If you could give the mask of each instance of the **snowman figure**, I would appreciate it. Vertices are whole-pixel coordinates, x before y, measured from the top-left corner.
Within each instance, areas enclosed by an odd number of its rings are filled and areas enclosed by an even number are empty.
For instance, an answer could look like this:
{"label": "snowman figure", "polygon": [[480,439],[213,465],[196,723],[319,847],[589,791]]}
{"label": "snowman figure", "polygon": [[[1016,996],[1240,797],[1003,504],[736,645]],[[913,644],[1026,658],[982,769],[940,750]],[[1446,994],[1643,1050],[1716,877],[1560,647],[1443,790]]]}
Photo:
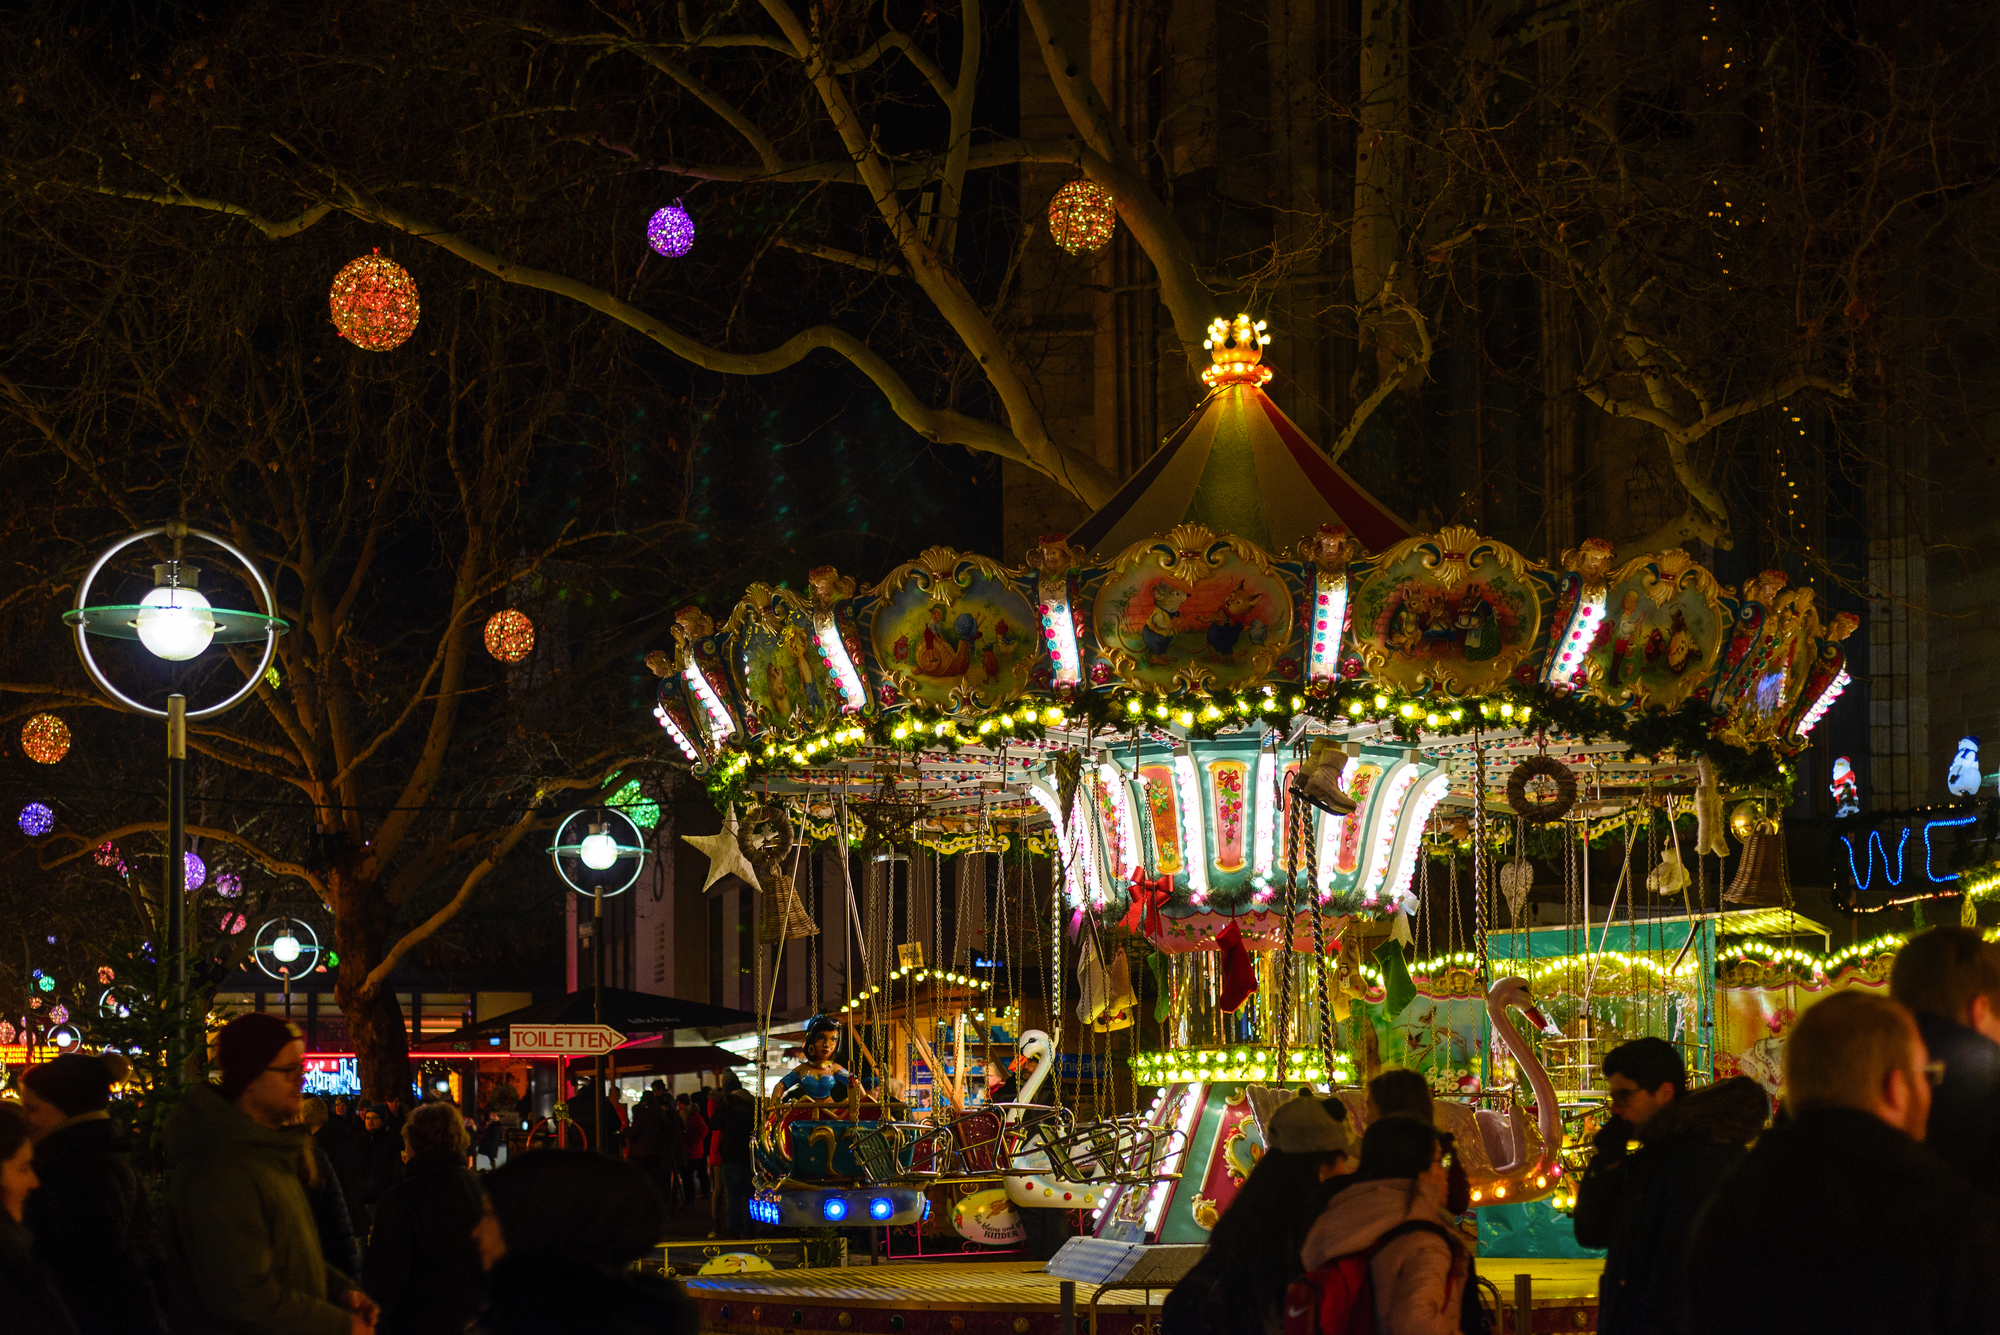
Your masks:
{"label": "snowman figure", "polygon": [[1970,735],[1960,739],[1956,755],[1948,771],[1947,782],[1948,791],[1956,796],[1969,797],[1977,793],[1982,783],[1979,765],[1979,737]]}

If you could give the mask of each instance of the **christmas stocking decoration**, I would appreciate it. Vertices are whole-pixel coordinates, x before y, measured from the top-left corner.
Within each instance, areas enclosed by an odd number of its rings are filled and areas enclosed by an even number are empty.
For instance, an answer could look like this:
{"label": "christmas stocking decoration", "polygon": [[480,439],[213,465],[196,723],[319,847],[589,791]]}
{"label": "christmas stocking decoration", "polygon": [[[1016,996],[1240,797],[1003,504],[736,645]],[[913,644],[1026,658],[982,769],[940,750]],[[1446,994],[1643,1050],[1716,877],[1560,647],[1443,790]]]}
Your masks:
{"label": "christmas stocking decoration", "polygon": [[1237,924],[1232,920],[1217,934],[1216,941],[1222,957],[1222,992],[1219,1007],[1225,1012],[1235,1012],[1256,992],[1255,974],[1250,955]]}

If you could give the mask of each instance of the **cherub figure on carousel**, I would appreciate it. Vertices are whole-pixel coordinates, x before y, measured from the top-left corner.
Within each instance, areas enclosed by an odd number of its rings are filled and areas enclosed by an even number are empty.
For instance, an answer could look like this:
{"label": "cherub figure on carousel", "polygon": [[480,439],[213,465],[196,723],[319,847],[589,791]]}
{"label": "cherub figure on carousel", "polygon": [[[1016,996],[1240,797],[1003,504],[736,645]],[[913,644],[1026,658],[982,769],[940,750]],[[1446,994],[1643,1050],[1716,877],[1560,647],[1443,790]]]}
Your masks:
{"label": "cherub figure on carousel", "polygon": [[841,1027],[836,1020],[821,1014],[809,1022],[802,1062],[779,1081],[777,1098],[782,1102],[811,1101],[821,1103],[844,1102],[849,1098],[851,1073],[832,1059],[839,1046]]}

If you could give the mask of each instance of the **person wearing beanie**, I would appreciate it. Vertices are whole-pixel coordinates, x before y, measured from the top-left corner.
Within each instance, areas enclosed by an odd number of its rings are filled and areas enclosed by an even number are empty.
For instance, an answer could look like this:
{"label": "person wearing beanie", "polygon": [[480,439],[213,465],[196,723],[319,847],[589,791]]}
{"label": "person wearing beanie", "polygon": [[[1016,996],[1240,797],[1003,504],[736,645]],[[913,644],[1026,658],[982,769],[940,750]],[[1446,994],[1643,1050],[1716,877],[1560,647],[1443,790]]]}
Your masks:
{"label": "person wearing beanie", "polygon": [[1275,1335],[1283,1328],[1286,1289],[1303,1272],[1299,1261],[1301,1242],[1331,1195],[1353,1170],[1352,1133],[1342,1104],[1304,1091],[1280,1105],[1264,1127],[1265,1152],[1211,1230],[1206,1254],[1170,1293],[1161,1318],[1166,1335],[1205,1335],[1209,1332],[1263,1331]]}
{"label": "person wearing beanie", "polygon": [[165,1139],[171,1165],[166,1210],[173,1328],[182,1335],[370,1335],[379,1311],[349,1277],[325,1263],[312,1211],[298,1171],[309,1133],[301,1122],[304,1044],[293,1025],[275,1016],[252,1012],[231,1020],[218,1034],[214,1050],[220,1083],[193,1082],[166,1122]]}
{"label": "person wearing beanie", "polygon": [[642,1171],[627,1162],[597,1155],[541,1150],[517,1156],[486,1176],[482,1218],[474,1231],[487,1280],[484,1310],[471,1328],[475,1335],[544,1335],[550,1331],[578,1329],[597,1335],[696,1335],[700,1313],[676,1282],[653,1273],[634,1273],[631,1266],[655,1250],[665,1218],[659,1196]]}
{"label": "person wearing beanie", "polygon": [[20,1081],[22,1104],[35,1145],[34,1166],[42,1185],[27,1201],[25,1224],[35,1240],[35,1251],[68,1307],[81,1335],[155,1335],[165,1329],[154,1280],[160,1257],[151,1202],[145,1184],[131,1166],[123,1128],[109,1115],[110,1091],[130,1074],[124,1056],[68,1054],[26,1070]]}

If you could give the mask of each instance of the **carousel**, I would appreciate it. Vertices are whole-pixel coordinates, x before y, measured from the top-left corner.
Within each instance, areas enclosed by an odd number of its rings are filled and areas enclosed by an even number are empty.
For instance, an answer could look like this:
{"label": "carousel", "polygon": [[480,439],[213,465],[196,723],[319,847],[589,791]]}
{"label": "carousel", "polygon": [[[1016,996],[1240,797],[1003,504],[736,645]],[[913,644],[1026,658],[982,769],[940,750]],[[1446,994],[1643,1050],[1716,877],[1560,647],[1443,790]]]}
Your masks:
{"label": "carousel", "polygon": [[[790,1226],[921,1217],[941,1183],[1014,1211],[1069,1210],[1098,1238],[1133,1243],[1201,1243],[1262,1150],[1261,1117],[1300,1086],[1336,1092],[1362,1120],[1361,1081],[1385,1064],[1425,1070],[1482,1210],[1566,1199],[1565,1149],[1592,1108],[1592,1053],[1644,1031],[1684,1045],[1692,1069],[1715,1069],[1702,976],[1733,919],[1790,910],[1774,813],[1790,761],[1849,682],[1841,643],[1856,626],[1774,571],[1728,587],[1682,551],[1623,554],[1589,539],[1549,568],[1466,526],[1415,533],[1318,450],[1267,396],[1264,327],[1241,316],[1211,329],[1208,398],[1105,506],[1068,534],[1044,537],[1020,565],[935,547],[868,586],[823,567],[796,589],[753,585],[724,619],[683,608],[672,645],[647,659],[661,681],[655,719],[706,782],[764,895],[764,918],[814,932],[791,885],[806,844],[836,849],[844,926],[862,940],[856,994],[819,1021],[800,1076],[768,1104],[759,1145],[759,1217]],[[874,869],[911,855],[1043,867],[1053,890],[1038,912],[1033,990],[945,958],[930,970],[867,911]],[[1072,1109],[1056,1074],[1089,1049],[1125,1072],[1127,1096]],[[1535,861],[1557,869],[1568,914],[1552,928],[1528,920]],[[971,1080],[966,1034],[992,1072],[997,1039],[1026,1075],[990,1097]],[[1623,870],[1593,888],[1590,853],[1623,845]],[[1734,883],[1722,884],[1728,830],[1741,844]],[[912,1098],[912,1052],[931,1083]]]}

